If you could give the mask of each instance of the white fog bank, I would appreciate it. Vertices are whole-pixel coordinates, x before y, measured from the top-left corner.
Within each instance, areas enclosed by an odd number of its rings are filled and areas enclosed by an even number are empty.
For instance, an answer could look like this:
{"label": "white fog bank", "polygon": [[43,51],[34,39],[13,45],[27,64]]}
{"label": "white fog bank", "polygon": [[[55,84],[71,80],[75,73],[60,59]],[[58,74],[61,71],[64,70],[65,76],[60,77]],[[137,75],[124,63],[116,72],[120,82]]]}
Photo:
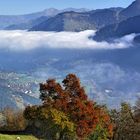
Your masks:
{"label": "white fog bank", "polygon": [[80,32],[30,32],[18,30],[12,31],[7,31],[4,30],[0,31],[0,48],[4,49],[8,49],[12,50],[17,51],[29,50],[41,47],[54,48],[62,48],[81,49],[87,49],[85,48],[92,49],[120,49],[130,47],[132,44],[133,39],[135,36],[135,34],[132,34],[124,37],[118,40],[115,40],[114,43],[102,42],[97,42],[91,39],[89,39],[89,37],[95,35],[95,31],[91,30],[88,30]]}

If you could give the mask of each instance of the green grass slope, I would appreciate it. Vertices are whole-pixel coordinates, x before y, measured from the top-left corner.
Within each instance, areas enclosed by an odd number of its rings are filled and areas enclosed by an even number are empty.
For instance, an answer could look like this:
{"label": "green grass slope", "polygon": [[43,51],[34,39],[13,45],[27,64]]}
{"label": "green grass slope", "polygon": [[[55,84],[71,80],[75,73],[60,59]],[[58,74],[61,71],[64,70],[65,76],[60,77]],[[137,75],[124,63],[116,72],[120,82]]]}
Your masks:
{"label": "green grass slope", "polygon": [[38,139],[32,136],[24,135],[6,135],[0,134],[0,140],[16,140],[17,137],[20,137],[21,139],[22,140],[38,140]]}

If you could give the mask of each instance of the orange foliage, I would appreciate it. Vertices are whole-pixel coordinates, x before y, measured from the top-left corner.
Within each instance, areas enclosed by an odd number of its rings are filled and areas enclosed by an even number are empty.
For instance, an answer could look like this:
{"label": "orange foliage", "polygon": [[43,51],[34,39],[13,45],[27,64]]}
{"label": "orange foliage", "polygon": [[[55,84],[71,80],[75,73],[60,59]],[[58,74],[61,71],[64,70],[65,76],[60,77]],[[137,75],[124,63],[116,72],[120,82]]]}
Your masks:
{"label": "orange foliage", "polygon": [[43,105],[48,107],[50,106],[55,108],[67,114],[73,123],[74,122],[76,125],[76,132],[79,138],[83,138],[87,136],[92,133],[101,120],[105,128],[107,128],[110,134],[112,133],[112,126],[109,115],[102,109],[100,108],[95,108],[94,104],[92,101],[88,100],[87,96],[83,87],[81,87],[80,80],[73,74],[69,74],[63,81],[63,87],[53,79],[51,80],[49,80],[45,83],[40,85],[41,98],[43,102]]}

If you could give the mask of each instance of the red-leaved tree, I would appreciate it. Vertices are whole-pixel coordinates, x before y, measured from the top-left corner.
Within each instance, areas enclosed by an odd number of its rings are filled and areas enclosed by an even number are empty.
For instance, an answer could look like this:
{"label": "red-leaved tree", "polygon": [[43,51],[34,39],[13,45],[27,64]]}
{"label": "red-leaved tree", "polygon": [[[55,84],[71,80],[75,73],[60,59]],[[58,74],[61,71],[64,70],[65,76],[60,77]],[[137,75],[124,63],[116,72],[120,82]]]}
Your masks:
{"label": "red-leaved tree", "polygon": [[63,81],[63,86],[62,86],[53,79],[50,79],[44,83],[40,84],[40,90],[41,94],[40,98],[42,99],[43,103],[44,106],[48,107],[52,107],[67,114],[71,121],[75,123],[76,127],[76,133],[79,138],[80,139],[84,138],[91,134],[96,128],[98,124],[101,124],[108,132],[108,136],[111,136],[112,134],[112,125],[108,113],[104,110],[102,108],[96,107],[95,106],[94,102],[89,100],[87,96],[83,87],[81,86],[80,81],[74,74],[70,74],[66,76],[66,77]]}

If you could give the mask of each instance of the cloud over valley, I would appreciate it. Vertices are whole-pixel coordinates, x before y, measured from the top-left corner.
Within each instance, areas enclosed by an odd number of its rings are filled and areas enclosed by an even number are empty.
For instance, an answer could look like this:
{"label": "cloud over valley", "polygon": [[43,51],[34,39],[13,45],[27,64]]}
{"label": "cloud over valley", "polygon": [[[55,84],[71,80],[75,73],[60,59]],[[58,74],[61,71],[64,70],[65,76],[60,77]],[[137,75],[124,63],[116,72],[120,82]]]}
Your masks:
{"label": "cloud over valley", "polygon": [[61,48],[80,49],[118,49],[130,47],[132,44],[133,38],[136,36],[133,34],[129,35],[122,38],[118,40],[119,39],[116,40],[112,43],[104,42],[106,41],[101,42],[97,42],[89,38],[95,34],[95,33],[96,32],[92,30],[88,30],[80,32],[31,32],[16,30],[14,31],[0,31],[0,48],[3,49],[8,49],[16,51],[30,50],[41,47],[50,48]]}

